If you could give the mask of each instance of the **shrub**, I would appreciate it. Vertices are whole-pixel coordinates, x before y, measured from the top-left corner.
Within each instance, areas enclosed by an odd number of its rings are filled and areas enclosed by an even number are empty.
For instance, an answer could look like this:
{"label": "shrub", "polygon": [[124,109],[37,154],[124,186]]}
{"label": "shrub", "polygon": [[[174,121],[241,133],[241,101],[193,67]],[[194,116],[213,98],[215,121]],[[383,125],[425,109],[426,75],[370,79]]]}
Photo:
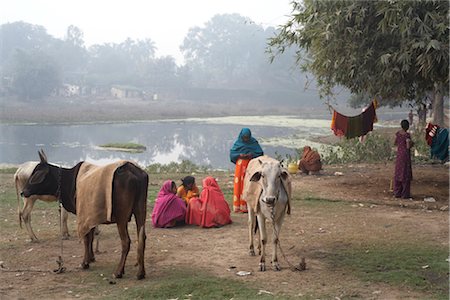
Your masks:
{"label": "shrub", "polygon": [[182,160],[182,163],[172,162],[168,164],[164,164],[156,163],[148,165],[145,169],[147,173],[190,173],[194,172],[205,173],[212,168],[209,166],[199,166],[188,160]]}
{"label": "shrub", "polygon": [[395,158],[395,153],[393,150],[393,144],[389,139],[378,134],[368,134],[364,142],[360,142],[358,138],[350,139],[343,139],[333,147],[329,146],[322,146],[321,151],[322,155],[322,159],[325,164],[342,164],[349,163],[372,162],[388,161]]}

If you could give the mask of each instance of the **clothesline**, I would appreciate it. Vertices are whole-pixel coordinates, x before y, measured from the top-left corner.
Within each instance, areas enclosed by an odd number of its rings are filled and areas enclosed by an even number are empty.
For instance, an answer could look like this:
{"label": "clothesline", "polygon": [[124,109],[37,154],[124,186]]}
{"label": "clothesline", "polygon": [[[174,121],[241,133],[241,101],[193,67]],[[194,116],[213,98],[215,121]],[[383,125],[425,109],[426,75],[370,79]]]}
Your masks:
{"label": "clothesline", "polygon": [[377,120],[376,113],[376,109],[378,106],[377,100],[374,99],[369,106],[363,109],[362,113],[356,116],[346,116],[338,112],[328,103],[328,107],[333,111],[332,115],[331,128],[336,136],[344,136],[349,139],[366,135],[369,132],[373,130],[373,125]]}

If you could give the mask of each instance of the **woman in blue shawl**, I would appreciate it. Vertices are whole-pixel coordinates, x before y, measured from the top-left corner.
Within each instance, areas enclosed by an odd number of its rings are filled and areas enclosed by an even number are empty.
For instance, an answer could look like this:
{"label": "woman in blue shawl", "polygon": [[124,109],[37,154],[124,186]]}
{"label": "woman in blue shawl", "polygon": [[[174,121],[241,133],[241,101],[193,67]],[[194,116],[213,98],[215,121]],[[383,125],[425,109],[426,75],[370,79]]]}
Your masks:
{"label": "woman in blue shawl", "polygon": [[236,164],[234,181],[233,204],[233,211],[247,213],[247,205],[246,200],[242,199],[242,195],[244,180],[245,172],[247,167],[250,160],[256,157],[262,156],[264,154],[257,140],[251,136],[251,132],[249,128],[243,128],[240,133],[238,138],[235,142],[230,150],[230,161]]}

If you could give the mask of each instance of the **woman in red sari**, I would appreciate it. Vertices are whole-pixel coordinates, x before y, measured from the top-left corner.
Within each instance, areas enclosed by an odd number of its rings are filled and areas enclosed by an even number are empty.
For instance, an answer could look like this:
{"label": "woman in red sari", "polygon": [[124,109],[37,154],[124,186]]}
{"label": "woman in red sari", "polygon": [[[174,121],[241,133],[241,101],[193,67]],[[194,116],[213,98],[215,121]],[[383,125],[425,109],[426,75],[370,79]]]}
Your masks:
{"label": "woman in red sari", "polygon": [[186,223],[196,225],[207,228],[214,227],[220,227],[231,223],[230,212],[229,207],[219,186],[214,178],[209,176],[203,180],[203,188],[200,198],[192,198],[189,203],[186,218]]}
{"label": "woman in red sari", "polygon": [[236,164],[234,181],[233,202],[233,208],[234,212],[240,212],[247,213],[247,203],[242,197],[243,188],[245,172],[249,162],[252,159],[264,155],[263,151],[260,146],[257,140],[253,138],[251,132],[249,128],[243,128],[240,133],[238,138],[230,150],[230,161]]}

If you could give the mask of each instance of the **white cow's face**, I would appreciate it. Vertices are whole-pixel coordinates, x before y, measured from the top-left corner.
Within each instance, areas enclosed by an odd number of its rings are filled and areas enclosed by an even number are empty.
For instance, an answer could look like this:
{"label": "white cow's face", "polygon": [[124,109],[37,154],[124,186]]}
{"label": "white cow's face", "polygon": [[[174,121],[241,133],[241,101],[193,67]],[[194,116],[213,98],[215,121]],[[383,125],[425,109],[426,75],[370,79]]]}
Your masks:
{"label": "white cow's face", "polygon": [[280,162],[261,162],[261,171],[254,174],[250,180],[255,182],[259,182],[262,188],[262,193],[259,200],[269,207],[274,207],[276,204],[280,196],[280,192],[283,188],[282,183],[282,179],[287,179],[288,173],[281,166]]}

